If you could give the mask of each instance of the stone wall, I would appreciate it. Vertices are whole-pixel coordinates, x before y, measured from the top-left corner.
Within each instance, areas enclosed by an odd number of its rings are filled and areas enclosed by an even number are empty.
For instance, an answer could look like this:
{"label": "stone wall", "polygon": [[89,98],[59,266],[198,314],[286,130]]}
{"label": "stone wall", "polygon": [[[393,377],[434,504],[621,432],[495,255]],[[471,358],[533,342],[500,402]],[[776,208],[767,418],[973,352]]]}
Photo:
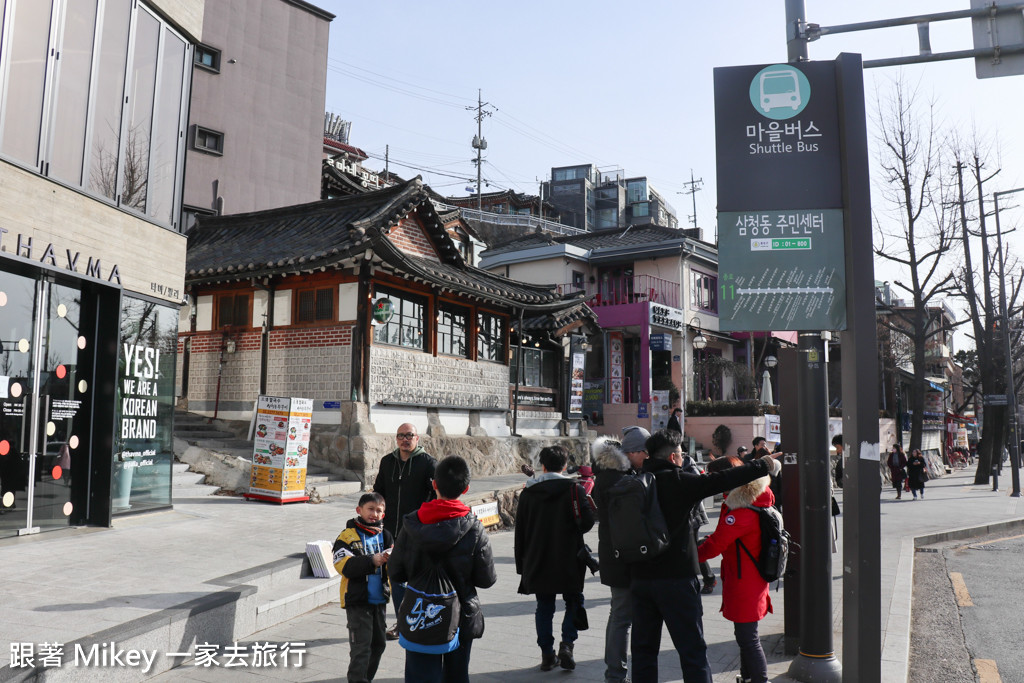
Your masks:
{"label": "stone wall", "polygon": [[[543,446],[562,445],[570,451],[570,463],[581,464],[589,462],[589,440],[587,436],[571,437],[502,437],[455,435],[446,435],[435,414],[428,430],[420,435],[420,446],[437,459],[456,454],[466,459],[475,477],[516,473],[527,463],[537,466],[537,455]],[[340,425],[313,425],[310,452],[312,460],[336,470],[344,470],[367,485],[372,485],[377,473],[381,459],[396,448],[395,438],[393,433],[378,433],[368,419],[369,410],[366,404],[344,401],[341,408],[342,418]]]}
{"label": "stone wall", "polygon": [[403,404],[427,406],[504,410],[509,409],[508,368],[504,364],[483,362],[451,357],[436,357],[426,354],[378,346],[373,346],[370,355],[370,403]]}

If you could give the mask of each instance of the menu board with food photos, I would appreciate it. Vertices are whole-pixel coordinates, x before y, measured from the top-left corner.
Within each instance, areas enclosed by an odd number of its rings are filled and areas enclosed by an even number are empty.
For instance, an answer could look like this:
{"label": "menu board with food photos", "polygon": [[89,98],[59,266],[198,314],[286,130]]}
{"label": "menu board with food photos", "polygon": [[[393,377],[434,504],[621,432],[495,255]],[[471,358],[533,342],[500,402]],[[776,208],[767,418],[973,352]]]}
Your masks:
{"label": "menu board with food photos", "polygon": [[282,503],[307,501],[308,497],[305,492],[306,474],[313,405],[312,399],[262,396],[258,400],[255,424],[250,491],[245,497]]}

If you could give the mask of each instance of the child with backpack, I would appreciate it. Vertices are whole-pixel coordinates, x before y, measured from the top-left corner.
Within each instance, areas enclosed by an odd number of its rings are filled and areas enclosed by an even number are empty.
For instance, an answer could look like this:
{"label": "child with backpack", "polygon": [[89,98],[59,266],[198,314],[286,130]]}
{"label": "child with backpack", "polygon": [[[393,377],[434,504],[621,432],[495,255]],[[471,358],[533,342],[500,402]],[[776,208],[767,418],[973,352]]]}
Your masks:
{"label": "child with backpack", "polygon": [[393,545],[392,535],[382,527],[385,508],[384,497],[377,493],[367,493],[362,495],[356,508],[357,517],[350,519],[332,547],[334,566],[341,575],[340,592],[341,606],[346,612],[350,649],[350,662],[347,674],[348,681],[361,683],[373,680],[386,645],[385,612],[390,593],[387,569],[388,556]]}
{"label": "child with backpack", "polygon": [[[721,575],[723,600],[721,611],[724,617],[734,623],[734,634],[740,648],[741,672],[736,683],[767,683],[767,662],[759,640],[758,624],[769,612],[773,612],[768,583],[761,575],[756,559],[762,555],[762,536],[760,514],[753,508],[772,508],[774,497],[769,487],[771,478],[765,476],[736,488],[726,494],[717,527],[698,548],[698,559],[703,562],[722,554]],[[729,456],[716,459],[708,465],[708,473],[743,465],[739,457]]]}
{"label": "child with backpack", "polygon": [[[485,626],[476,589],[491,587],[497,580],[488,535],[477,518],[459,498],[468,491],[472,472],[465,460],[457,456],[447,456],[436,465],[432,484],[438,499],[423,503],[419,509],[405,516],[401,532],[388,563],[392,581],[409,583],[399,611],[400,644],[406,648],[405,679],[406,683],[469,683],[468,671],[473,640],[482,637]],[[440,596],[434,591],[425,590],[429,574],[454,588],[456,598],[451,605],[435,600]],[[438,630],[449,634],[440,639],[449,641],[438,644]]]}

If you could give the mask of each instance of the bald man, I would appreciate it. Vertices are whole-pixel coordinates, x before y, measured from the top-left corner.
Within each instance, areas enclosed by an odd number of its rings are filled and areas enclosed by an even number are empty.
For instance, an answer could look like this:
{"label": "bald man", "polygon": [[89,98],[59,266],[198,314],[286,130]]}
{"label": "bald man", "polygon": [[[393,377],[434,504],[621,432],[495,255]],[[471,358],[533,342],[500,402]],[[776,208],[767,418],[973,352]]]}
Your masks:
{"label": "bald man", "polygon": [[[397,448],[383,457],[373,487],[373,491],[385,497],[384,529],[388,531],[397,539],[403,525],[403,519],[407,514],[416,512],[423,503],[434,498],[432,483],[437,461],[419,446],[419,437],[416,427],[408,422],[398,426],[396,436]],[[405,584],[392,583],[392,597],[396,615],[405,593]],[[393,640],[398,638],[397,625],[387,632],[388,639]]]}

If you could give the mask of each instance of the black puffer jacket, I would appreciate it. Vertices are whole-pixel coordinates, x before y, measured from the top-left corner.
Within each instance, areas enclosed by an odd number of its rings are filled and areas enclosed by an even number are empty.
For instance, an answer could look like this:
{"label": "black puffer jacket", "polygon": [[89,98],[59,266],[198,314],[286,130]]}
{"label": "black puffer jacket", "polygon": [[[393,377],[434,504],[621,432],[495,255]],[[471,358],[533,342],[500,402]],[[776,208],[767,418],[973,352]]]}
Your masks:
{"label": "black puffer jacket", "polygon": [[649,561],[630,564],[632,579],[652,579],[685,578],[696,576],[699,571],[696,542],[691,529],[691,514],[695,505],[704,498],[736,488],[746,483],[767,475],[778,469],[778,464],[769,465],[770,457],[758,459],[748,464],[709,474],[695,474],[689,473],[667,460],[651,458],[645,461],[644,469],[654,474],[657,485],[658,500],[670,532],[670,545],[666,551]]}
{"label": "black puffer jacket", "polygon": [[384,456],[381,460],[377,476],[374,482],[373,491],[384,496],[386,505],[386,513],[383,521],[384,527],[396,540],[401,530],[401,523],[406,515],[419,509],[420,505],[436,496],[431,486],[437,461],[418,446],[406,462],[402,462],[398,449]]}
{"label": "black puffer jacket", "polygon": [[483,637],[484,621],[476,588],[488,588],[497,581],[492,552],[486,532],[474,513],[429,524],[421,523],[417,511],[407,515],[403,521],[404,532],[397,540],[387,565],[392,583],[406,583],[414,577],[435,557],[440,558],[459,595],[461,609],[460,632],[475,638]]}
{"label": "black puffer jacket", "polygon": [[626,454],[610,440],[602,437],[595,441],[592,448],[593,460],[596,471],[593,498],[597,507],[600,569],[600,579],[602,584],[620,588],[628,588],[630,583],[629,569],[625,562],[615,557],[610,539],[607,499],[608,492],[625,474],[633,472]]}
{"label": "black puffer jacket", "polygon": [[[516,571],[522,576],[518,592],[524,594],[550,594],[579,593],[583,591],[585,567],[578,558],[578,551],[584,544],[583,535],[593,527],[595,518],[584,489],[576,480],[559,474],[545,472],[532,479],[520,496],[517,510],[515,532],[515,551]],[[574,497],[580,504],[580,520],[577,524],[573,509]]]}

